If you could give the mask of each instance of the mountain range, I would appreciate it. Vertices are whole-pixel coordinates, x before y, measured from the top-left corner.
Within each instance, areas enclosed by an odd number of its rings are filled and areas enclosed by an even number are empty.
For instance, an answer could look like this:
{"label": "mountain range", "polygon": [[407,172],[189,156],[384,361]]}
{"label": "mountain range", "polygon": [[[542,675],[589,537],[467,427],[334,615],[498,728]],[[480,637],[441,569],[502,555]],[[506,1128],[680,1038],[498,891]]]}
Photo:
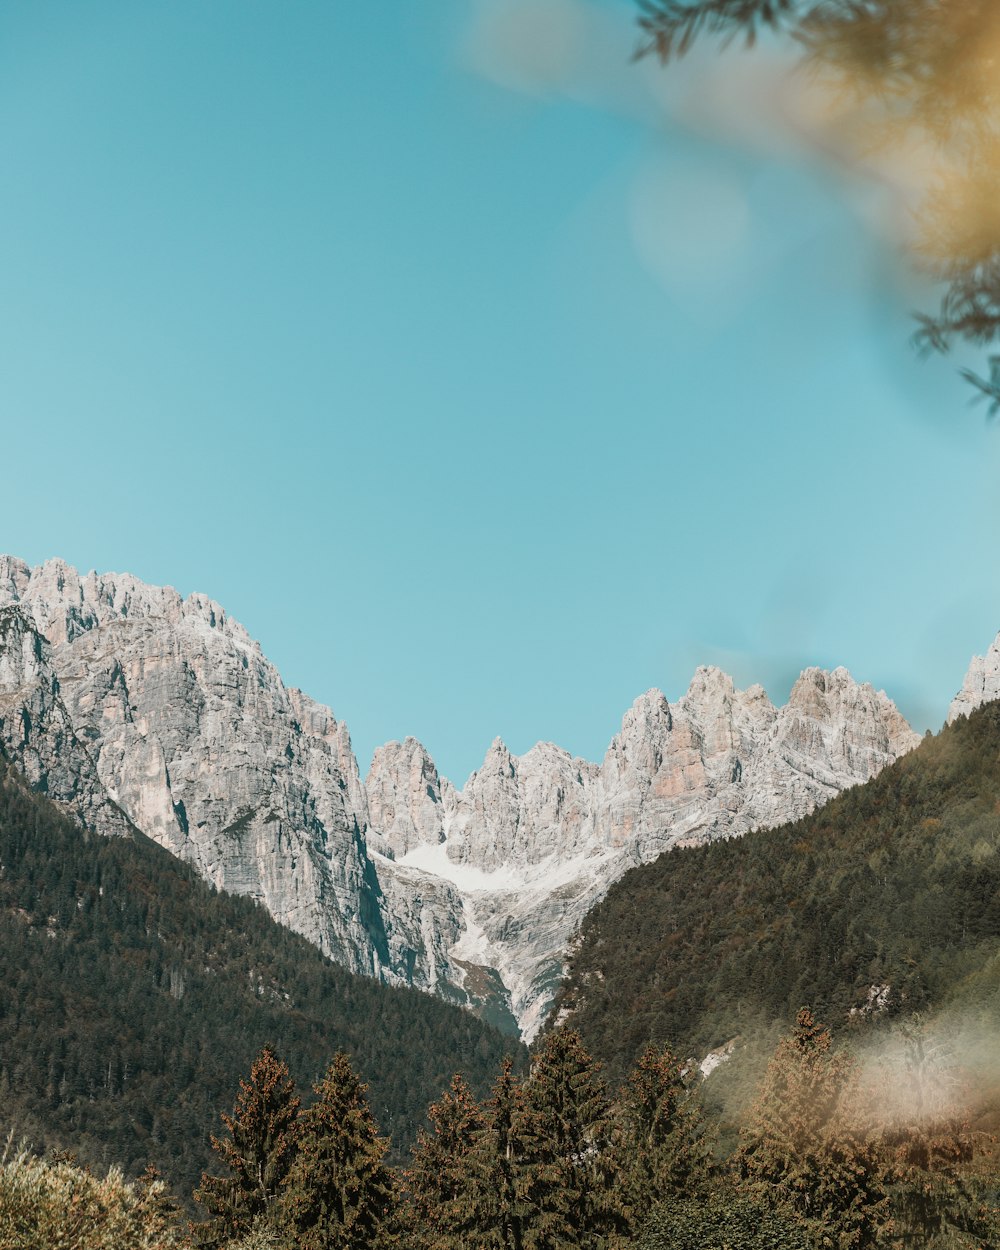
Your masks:
{"label": "mountain range", "polygon": [[715,843],[677,851],[634,869],[612,887],[583,922],[560,995],[558,1018],[580,1032],[613,1081],[623,1078],[649,1041],[668,1042],[686,1056],[706,1056],[701,1072],[723,1067],[706,1085],[706,1096],[731,1124],[761,1077],[778,1038],[805,1004],[866,1064],[867,1080],[897,1083],[897,1114],[926,1119],[935,1105],[993,1132],[1000,1123],[1000,808],[1000,701],[964,713],[864,786],[855,787],[801,820],[724,845]]}
{"label": "mountain range", "polygon": [[[353,972],[434,992],[530,1039],[547,1017],[582,919],[626,871],[671,849],[728,838],[801,818],[842,791],[874,777],[920,741],[888,697],[840,670],[806,669],[781,708],[758,685],[742,692],[717,668],[699,668],[685,694],[673,704],[654,689],[636,699],[600,763],[584,761],[547,742],[517,757],[498,738],[461,790],[441,776],[426,749],[413,738],[380,746],[362,780],[346,727],[325,707],[285,684],[245,629],[209,598],[147,585],[130,575],[86,573],[53,559],[34,569],[11,557],[0,557],[0,745],[34,788],[61,804],[83,827],[108,835],[140,830],[220,888],[261,902],[272,916]],[[974,662],[950,715],[956,717],[1000,693],[1000,646]]]}

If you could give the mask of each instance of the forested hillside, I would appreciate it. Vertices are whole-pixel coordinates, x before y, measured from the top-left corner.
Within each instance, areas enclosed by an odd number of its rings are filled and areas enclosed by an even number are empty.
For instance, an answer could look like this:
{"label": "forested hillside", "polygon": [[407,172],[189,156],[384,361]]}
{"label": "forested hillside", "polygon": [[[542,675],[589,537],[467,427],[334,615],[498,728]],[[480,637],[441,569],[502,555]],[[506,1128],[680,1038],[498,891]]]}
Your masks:
{"label": "forested hillside", "polygon": [[218,1112],[231,1105],[234,1075],[247,1070],[262,1045],[271,1044],[285,1056],[303,1083],[317,1079],[338,1049],[349,1053],[369,1077],[373,1110],[398,1151],[410,1145],[427,1106],[460,1070],[481,1093],[505,1052],[518,1047],[467,1012],[415,991],[390,989],[331,964],[310,943],[282,928],[253,902],[214,891],[178,860],[141,836],[112,840],[84,834],[45,799],[31,793],[17,773],[0,757],[0,1134],[26,1138],[36,1147],[66,1147],[93,1164],[119,1163],[134,1174],[153,1163],[181,1193],[189,1193],[210,1158],[208,1135],[219,1127]]}
{"label": "forested hillside", "polygon": [[950,1005],[969,1017],[996,1021],[1000,1006],[1000,704],[992,703],[926,741],[871,782],[847,792],[803,821],[741,839],[671,852],[623,877],[586,919],[561,1001],[571,1023],[616,1076],[623,1073],[648,1041],[669,1041],[687,1054],[700,1055],[732,1038],[792,1017],[802,1004],[809,1004],[842,1034],[846,1026]]}

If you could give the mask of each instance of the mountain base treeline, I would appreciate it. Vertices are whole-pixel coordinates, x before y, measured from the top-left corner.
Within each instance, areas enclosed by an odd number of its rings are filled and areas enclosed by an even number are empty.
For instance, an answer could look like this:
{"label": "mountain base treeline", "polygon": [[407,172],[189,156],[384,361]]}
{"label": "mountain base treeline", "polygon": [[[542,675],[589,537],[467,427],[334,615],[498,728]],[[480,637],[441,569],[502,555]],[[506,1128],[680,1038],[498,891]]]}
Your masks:
{"label": "mountain base treeline", "polygon": [[428,1103],[455,1071],[463,1071],[473,1088],[483,1092],[503,1053],[518,1046],[465,1011],[423,993],[381,985],[331,964],[312,944],[277,924],[254,901],[217,892],[186,865],[138,833],[133,838],[104,838],[83,832],[0,757],[0,1133],[50,1149],[69,1149],[99,1170],[115,1163],[135,1177],[151,1164],[188,1194],[210,1159],[206,1128],[230,1093],[234,1071],[247,1070],[263,1044],[275,1045],[305,1079],[315,1080],[338,1048],[372,1075],[371,1095],[380,1120],[402,1152],[414,1139]]}
{"label": "mountain base treeline", "polygon": [[405,1168],[392,1168],[363,1084],[345,1053],[337,1053],[304,1108],[287,1067],[269,1047],[258,1056],[213,1144],[217,1159],[194,1193],[203,1215],[191,1224],[180,1219],[155,1175],[130,1184],[115,1170],[101,1180],[64,1159],[46,1163],[19,1151],[0,1165],[0,1246],[5,1250],[113,1250],[126,1245],[142,1250],[639,1250],[986,1250],[1000,1243],[1000,1175],[980,1135],[956,1114],[953,1085],[924,1061],[919,1028],[912,1035],[913,1076],[928,1092],[947,1090],[947,1106],[929,1097],[903,1115],[880,1091],[865,1087],[858,1064],[806,1008],[776,1049],[729,1158],[720,1157],[699,1104],[697,1075],[668,1049],[649,1047],[614,1096],[576,1032],[560,1027],[544,1035],[523,1078],[504,1060],[488,1096],[479,1102],[459,1074],[430,1110]]}
{"label": "mountain base treeline", "polygon": [[745,1043],[763,1038],[773,1046],[774,1033],[804,1002],[857,1040],[918,1013],[947,1017],[957,1047],[986,1095],[1000,1092],[996,1039],[1000,1026],[1000,703],[991,703],[948,727],[864,785],[850,789],[801,821],[734,840],[673,851],[627,873],[587,915],[558,1007],[616,1079],[623,1075],[647,1043],[669,1040],[686,1054],[702,1055],[739,1037]]}

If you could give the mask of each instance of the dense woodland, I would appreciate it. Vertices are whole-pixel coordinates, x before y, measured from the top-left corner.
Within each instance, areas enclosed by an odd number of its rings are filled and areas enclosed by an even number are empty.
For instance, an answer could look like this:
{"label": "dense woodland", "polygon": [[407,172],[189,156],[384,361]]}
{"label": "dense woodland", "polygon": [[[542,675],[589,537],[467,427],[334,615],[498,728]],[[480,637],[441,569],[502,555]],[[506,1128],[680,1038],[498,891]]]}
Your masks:
{"label": "dense woodland", "polygon": [[1000,704],[992,703],[939,733],[865,785],[853,788],[802,821],[735,840],[672,852],[624,876],[585,920],[562,998],[569,1020],[615,1078],[622,1076],[648,1042],[670,1042],[684,1053],[701,1055],[737,1036],[770,1035],[775,1021],[787,1021],[807,1002],[838,1031],[859,1034],[920,1012],[944,1011],[959,1025],[995,1038],[1000,1027]]}
{"label": "dense woodland", "polygon": [[217,892],[177,859],[145,838],[111,839],[85,835],[0,759],[0,1130],[41,1148],[70,1148],[86,1163],[105,1168],[114,1162],[135,1176],[151,1163],[188,1195],[210,1159],[209,1133],[230,1097],[235,1078],[266,1043],[277,1048],[306,1083],[318,1079],[335,1051],[344,1050],[370,1075],[372,1103],[382,1125],[402,1152],[413,1141],[427,1105],[457,1070],[482,1092],[505,1051],[521,1049],[470,1014],[425,994],[383,986],[333,965],[310,944],[277,924],[254,902]]}
{"label": "dense woodland", "polygon": [[[586,922],[561,1005],[562,1019],[536,1042],[529,1067],[480,1021],[422,995],[388,990],[338,970],[250,903],[213,892],[183,865],[147,841],[88,839],[6,768],[0,777],[0,948],[6,990],[0,1012],[0,1118],[13,1130],[0,1171],[0,1250],[46,1246],[218,1250],[493,1250],[867,1250],[994,1250],[1000,1243],[1000,1165],[991,1131],[1000,1123],[1000,705],[990,705],[923,744],[879,777],[791,826],[669,855],[624,877]],[[694,1057],[731,1040],[735,1056],[703,1082]],[[170,1180],[135,1179],[152,1162]],[[71,1147],[80,1159],[52,1156],[52,1147]]]}
{"label": "dense woodland", "polygon": [[364,1087],[348,1056],[338,1052],[304,1108],[288,1068],[271,1049],[261,1051],[213,1142],[218,1159],[195,1193],[203,1214],[194,1223],[182,1220],[160,1181],[150,1175],[129,1184],[117,1171],[97,1178],[64,1158],[46,1162],[22,1150],[0,1160],[0,1245],[6,1250],[120,1250],[568,1250],[905,1250],[988,1250],[1000,1239],[1000,1177],[983,1148],[984,1138],[952,1113],[925,1102],[903,1118],[862,1082],[851,1054],[833,1047],[829,1030],[802,1008],[791,1030],[778,1044],[729,1158],[718,1155],[699,1103],[696,1072],[667,1049],[647,1048],[625,1083],[613,1093],[574,1030],[554,1028],[540,1040],[524,1077],[503,1062],[487,1099],[478,1101],[460,1075],[432,1106],[406,1168],[392,1168]]}

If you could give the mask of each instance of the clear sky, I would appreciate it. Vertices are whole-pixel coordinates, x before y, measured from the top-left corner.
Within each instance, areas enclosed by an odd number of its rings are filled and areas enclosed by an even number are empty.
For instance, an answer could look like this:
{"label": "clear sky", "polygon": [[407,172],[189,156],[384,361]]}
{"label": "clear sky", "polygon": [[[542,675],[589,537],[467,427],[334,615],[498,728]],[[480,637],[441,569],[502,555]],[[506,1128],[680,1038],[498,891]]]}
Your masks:
{"label": "clear sky", "polygon": [[363,771],[377,743],[411,734],[423,740],[445,773],[462,782],[497,733],[517,752],[544,738],[598,759],[632,699],[652,685],[679,697],[698,663],[715,662],[782,701],[802,665],[839,665],[887,690],[920,729],[939,726],[972,652],[984,650],[1000,626],[998,432],[969,401],[954,360],[919,363],[908,348],[909,312],[929,295],[907,276],[892,246],[906,219],[892,177],[867,178],[817,159],[832,131],[784,82],[775,57],[698,57],[675,73],[631,63],[633,7],[615,0],[454,0],[376,5],[325,0],[10,0],[0,7],[0,407],[3,425],[0,548],[35,563],[50,556],[211,595],[244,623],[285,675],[349,722]]}

